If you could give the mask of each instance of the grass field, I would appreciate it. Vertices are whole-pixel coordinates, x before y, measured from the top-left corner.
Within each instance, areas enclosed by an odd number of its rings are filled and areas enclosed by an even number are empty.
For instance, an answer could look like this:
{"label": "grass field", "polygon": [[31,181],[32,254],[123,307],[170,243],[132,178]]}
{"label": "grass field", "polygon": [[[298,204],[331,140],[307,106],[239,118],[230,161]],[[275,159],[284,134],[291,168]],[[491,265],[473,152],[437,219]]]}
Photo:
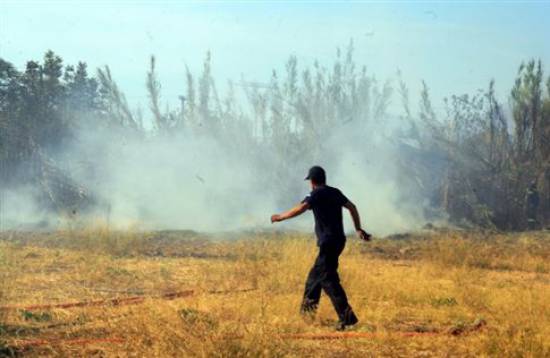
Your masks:
{"label": "grass field", "polygon": [[[31,356],[127,356],[276,357],[455,356],[550,357],[550,233],[499,234],[495,233],[431,232],[403,235],[363,243],[350,238],[340,262],[340,274],[351,302],[361,321],[353,331],[362,335],[342,338],[334,335],[335,314],[327,297],[323,295],[317,318],[307,323],[297,314],[305,278],[316,253],[315,241],[310,235],[295,233],[231,233],[207,236],[191,232],[173,231],[145,233],[110,231],[104,228],[89,230],[31,233],[3,232],[0,238],[0,355]],[[62,307],[29,307],[29,305],[66,304]],[[74,302],[84,302],[81,306],[71,307]]]}

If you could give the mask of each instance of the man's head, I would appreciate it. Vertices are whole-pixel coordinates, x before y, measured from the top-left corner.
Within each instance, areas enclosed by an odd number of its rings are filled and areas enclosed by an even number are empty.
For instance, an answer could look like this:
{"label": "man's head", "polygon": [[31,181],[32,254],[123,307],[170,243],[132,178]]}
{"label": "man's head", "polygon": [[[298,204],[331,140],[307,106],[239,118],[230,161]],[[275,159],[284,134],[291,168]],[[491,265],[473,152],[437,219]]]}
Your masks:
{"label": "man's head", "polygon": [[304,179],[306,180],[310,180],[312,187],[314,187],[327,184],[326,183],[326,175],[325,171],[322,167],[318,166],[314,166],[309,169],[308,176]]}

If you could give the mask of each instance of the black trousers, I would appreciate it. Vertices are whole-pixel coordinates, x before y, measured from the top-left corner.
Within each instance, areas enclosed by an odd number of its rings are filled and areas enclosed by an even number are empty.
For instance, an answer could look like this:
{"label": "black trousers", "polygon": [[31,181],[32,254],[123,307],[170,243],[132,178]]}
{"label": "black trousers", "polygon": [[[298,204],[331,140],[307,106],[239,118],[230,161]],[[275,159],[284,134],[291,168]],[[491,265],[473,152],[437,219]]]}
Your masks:
{"label": "black trousers", "polygon": [[337,270],[339,257],[345,246],[345,242],[340,243],[324,243],[319,246],[319,253],[312,268],[309,273],[306,282],[304,295],[301,307],[301,313],[315,313],[319,303],[322,289],[328,295],[338,315],[340,322],[347,324],[352,324],[358,321],[348,301],[346,294],[341,284]]}

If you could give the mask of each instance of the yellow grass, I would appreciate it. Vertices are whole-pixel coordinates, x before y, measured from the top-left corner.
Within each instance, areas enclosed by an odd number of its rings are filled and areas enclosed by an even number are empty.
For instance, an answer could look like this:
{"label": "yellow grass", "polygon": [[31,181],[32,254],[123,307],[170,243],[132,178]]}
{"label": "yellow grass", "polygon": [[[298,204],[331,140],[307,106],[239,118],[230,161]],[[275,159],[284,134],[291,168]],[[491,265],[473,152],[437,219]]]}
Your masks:
{"label": "yellow grass", "polygon": [[[18,346],[22,356],[131,356],[272,357],[333,356],[338,357],[391,356],[491,356],[545,357],[550,352],[550,234],[538,233],[509,235],[453,232],[407,235],[398,240],[380,239],[367,244],[350,239],[341,260],[340,271],[343,284],[361,322],[353,331],[373,333],[367,338],[336,340],[297,340],[284,337],[285,333],[332,332],[336,317],[327,297],[323,295],[317,318],[312,322],[304,322],[298,313],[305,278],[316,253],[314,238],[304,234],[230,234],[206,237],[189,232],[166,232],[154,233],[112,232],[105,228],[38,234],[0,233],[0,305],[18,305],[69,302],[141,295],[156,296],[163,293],[190,289],[196,291],[194,296],[172,300],[150,298],[138,305],[31,310],[0,310],[0,348],[7,354]],[[113,343],[68,344],[72,338],[121,338],[123,342]],[[477,319],[488,322],[484,328],[456,336],[449,334],[471,326]],[[21,349],[30,339],[46,339],[50,344]],[[402,332],[427,332],[439,334],[407,336]]]}

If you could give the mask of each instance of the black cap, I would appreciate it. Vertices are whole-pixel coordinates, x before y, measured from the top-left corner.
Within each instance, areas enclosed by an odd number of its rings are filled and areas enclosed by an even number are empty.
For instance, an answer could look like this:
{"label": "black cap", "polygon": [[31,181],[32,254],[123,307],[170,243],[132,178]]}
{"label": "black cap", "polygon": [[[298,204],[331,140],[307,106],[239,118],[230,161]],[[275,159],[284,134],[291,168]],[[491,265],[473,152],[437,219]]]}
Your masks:
{"label": "black cap", "polygon": [[324,184],[326,181],[326,175],[325,171],[322,167],[318,166],[314,166],[309,169],[308,176],[304,179],[307,180],[311,180],[315,182],[315,183]]}

